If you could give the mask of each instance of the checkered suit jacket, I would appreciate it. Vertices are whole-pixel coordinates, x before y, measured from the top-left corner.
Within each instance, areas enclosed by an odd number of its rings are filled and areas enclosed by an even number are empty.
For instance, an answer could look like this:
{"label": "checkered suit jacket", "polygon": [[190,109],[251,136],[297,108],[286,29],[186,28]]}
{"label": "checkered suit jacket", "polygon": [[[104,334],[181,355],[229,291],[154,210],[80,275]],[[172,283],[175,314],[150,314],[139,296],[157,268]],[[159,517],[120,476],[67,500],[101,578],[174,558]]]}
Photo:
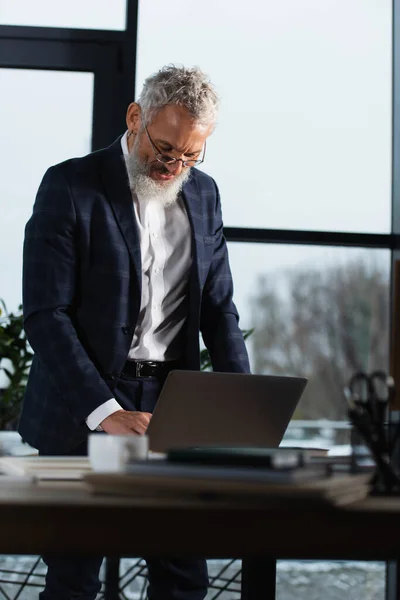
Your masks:
{"label": "checkered suit jacket", "polygon": [[[24,248],[23,285],[23,303],[26,334],[35,353],[20,418],[19,432],[26,441],[43,452],[54,453],[68,452],[82,442],[89,433],[85,420],[92,411],[114,396],[113,392],[127,357],[140,307],[141,291],[141,267],[140,244],[134,216],[133,205],[119,139],[108,148],[54,166],[47,171],[39,188],[32,215],[26,226]],[[233,372],[249,372],[248,356],[238,322],[238,315],[232,300],[232,283],[226,245],[223,235],[219,193],[214,179],[193,168],[191,176],[184,186],[183,195],[192,231],[193,264],[189,287],[189,312],[186,324],[182,353],[187,368],[197,370],[199,366],[199,330],[210,353],[214,370]]]}

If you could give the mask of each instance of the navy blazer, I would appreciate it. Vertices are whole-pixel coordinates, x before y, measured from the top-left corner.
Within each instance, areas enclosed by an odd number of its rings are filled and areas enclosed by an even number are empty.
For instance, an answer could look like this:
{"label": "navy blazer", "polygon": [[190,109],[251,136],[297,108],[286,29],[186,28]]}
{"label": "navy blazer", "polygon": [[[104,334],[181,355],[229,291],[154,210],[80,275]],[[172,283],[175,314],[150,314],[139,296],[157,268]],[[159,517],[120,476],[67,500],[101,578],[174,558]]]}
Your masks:
{"label": "navy blazer", "polygon": [[[141,295],[141,266],[140,243],[134,215],[133,204],[119,138],[109,147],[80,158],[72,159],[50,168],[46,173],[39,188],[32,215],[26,226],[23,265],[23,302],[25,331],[35,354],[30,372],[18,431],[26,441],[43,452],[58,453],[67,452],[80,444],[90,432],[85,420],[90,413],[112,397],[129,351],[140,307]],[[249,372],[246,348],[238,324],[238,314],[232,299],[233,287],[222,223],[219,193],[214,180],[199,170],[193,169],[183,188],[183,196],[191,227],[193,263],[189,286],[189,308],[183,336],[182,355],[187,369],[199,370],[199,330],[210,353],[214,371]]]}

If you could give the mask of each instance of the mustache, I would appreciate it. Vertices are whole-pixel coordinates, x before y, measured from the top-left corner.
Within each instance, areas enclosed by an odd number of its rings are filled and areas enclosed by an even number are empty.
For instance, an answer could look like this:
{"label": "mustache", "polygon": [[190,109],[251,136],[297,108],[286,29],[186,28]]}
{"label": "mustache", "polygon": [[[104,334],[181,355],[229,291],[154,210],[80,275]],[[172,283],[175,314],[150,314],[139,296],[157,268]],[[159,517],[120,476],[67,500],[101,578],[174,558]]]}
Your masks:
{"label": "mustache", "polygon": [[161,163],[160,164],[157,160],[149,165],[148,172],[149,172],[153,169],[157,170],[160,174],[164,174],[166,175],[171,174],[171,173],[166,166]]}

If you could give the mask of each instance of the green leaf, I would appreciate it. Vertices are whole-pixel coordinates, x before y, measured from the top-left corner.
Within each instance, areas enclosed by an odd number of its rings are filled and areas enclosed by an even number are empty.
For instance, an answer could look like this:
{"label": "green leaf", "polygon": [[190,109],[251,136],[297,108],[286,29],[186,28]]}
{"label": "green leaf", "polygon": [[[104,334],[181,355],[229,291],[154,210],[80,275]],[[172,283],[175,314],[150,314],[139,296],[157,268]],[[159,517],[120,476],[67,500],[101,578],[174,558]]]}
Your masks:
{"label": "green leaf", "polygon": [[4,367],[2,367],[3,372],[5,373],[7,377],[11,380],[13,379],[13,373],[6,368]]}
{"label": "green leaf", "polygon": [[0,368],[5,374],[9,380],[9,384],[7,388],[0,391],[0,429],[12,429],[16,427],[26,386],[27,379],[33,356],[30,345],[26,338],[23,326],[23,319],[22,306],[20,305],[16,313],[8,312],[4,300],[0,299],[0,360],[7,359],[11,364],[6,363],[7,367],[0,365]]}

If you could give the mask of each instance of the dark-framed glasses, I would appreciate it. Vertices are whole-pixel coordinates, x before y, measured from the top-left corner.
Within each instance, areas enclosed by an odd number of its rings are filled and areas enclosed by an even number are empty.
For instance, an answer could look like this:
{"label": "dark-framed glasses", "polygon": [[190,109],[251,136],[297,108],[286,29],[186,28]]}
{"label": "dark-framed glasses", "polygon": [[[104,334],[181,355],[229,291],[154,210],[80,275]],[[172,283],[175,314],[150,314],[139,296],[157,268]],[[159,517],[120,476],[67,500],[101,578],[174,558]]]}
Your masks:
{"label": "dark-framed glasses", "polygon": [[204,144],[203,157],[200,159],[189,159],[185,160],[178,158],[172,157],[161,152],[154,143],[149,134],[147,127],[144,122],[143,125],[150,143],[153,149],[157,161],[163,164],[170,165],[174,165],[178,162],[182,162],[183,167],[195,167],[204,162],[206,150],[206,141]]}

